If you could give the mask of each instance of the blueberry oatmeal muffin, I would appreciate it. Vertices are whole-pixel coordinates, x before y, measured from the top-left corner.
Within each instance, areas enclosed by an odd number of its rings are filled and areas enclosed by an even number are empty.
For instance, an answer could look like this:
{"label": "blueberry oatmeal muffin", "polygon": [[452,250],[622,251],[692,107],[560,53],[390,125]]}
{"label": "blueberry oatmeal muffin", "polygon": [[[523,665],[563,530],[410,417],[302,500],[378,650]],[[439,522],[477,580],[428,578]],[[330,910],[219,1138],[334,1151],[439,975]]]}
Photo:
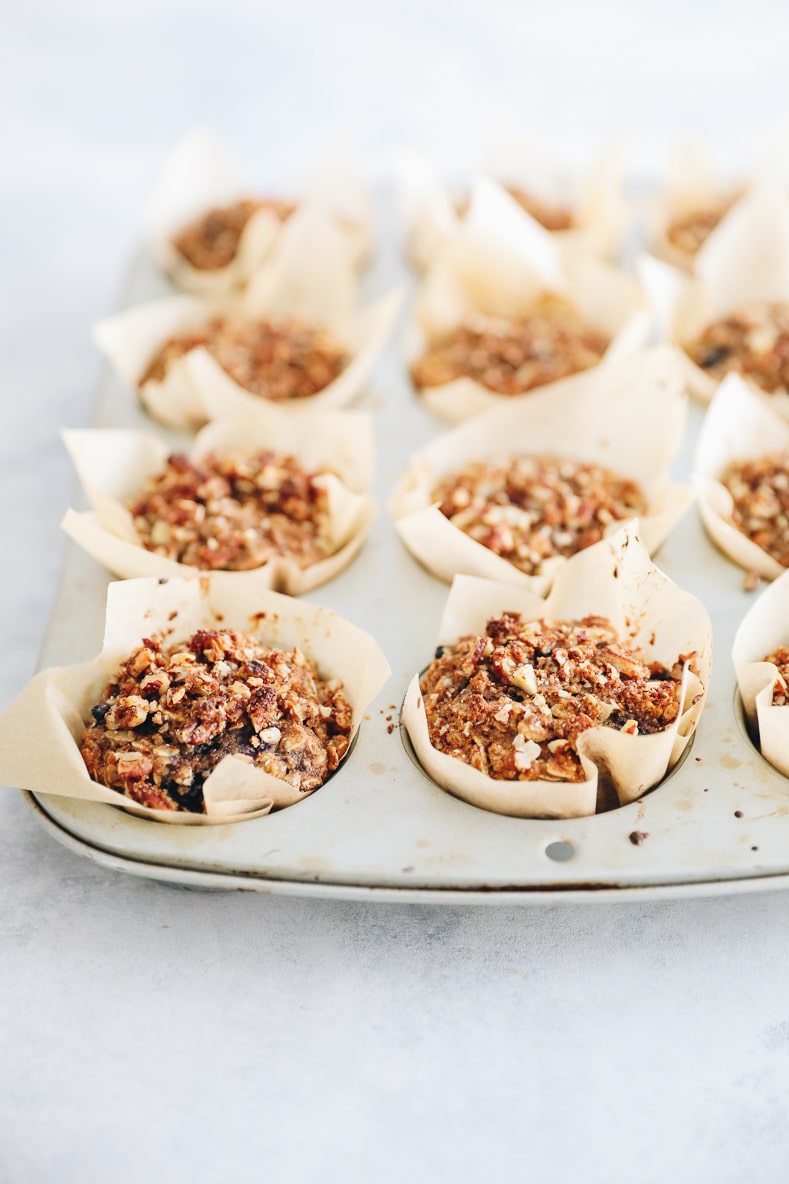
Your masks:
{"label": "blueberry oatmeal muffin", "polygon": [[280,223],[286,221],[296,209],[295,205],[276,199],[259,199],[245,198],[227,205],[214,207],[179,231],[172,239],[172,245],[184,260],[199,271],[214,271],[227,267],[236,258],[242,234],[253,215],[263,210],[269,210]]}
{"label": "blueberry oatmeal muffin", "polygon": [[773,686],[772,706],[777,707],[787,706],[789,702],[789,654],[789,647],[781,646],[761,660],[767,663],[771,663],[777,667],[777,674]]}
{"label": "blueberry oatmeal muffin", "polygon": [[789,390],[789,302],[762,302],[747,304],[709,325],[696,340],[686,345],[686,349],[692,360],[715,380],[720,381],[728,374],[733,372],[752,382],[763,391],[772,394]]}
{"label": "blueberry oatmeal muffin", "polygon": [[164,341],[138,379],[139,388],[150,382],[163,382],[173,363],[194,349],[204,347],[222,369],[240,386],[254,395],[276,402],[286,402],[309,397],[324,389],[338,377],[350,360],[346,349],[328,330],[311,327],[290,319],[237,320],[217,316],[196,330],[180,333]]}
{"label": "blueberry oatmeal muffin", "polygon": [[262,566],[275,556],[290,557],[302,570],[322,561],[336,549],[330,530],[328,496],[316,473],[306,472],[295,458],[265,450],[246,456],[209,453],[196,461],[181,453],[169,455],[164,468],[149,478],[142,493],[128,506],[142,546],[165,558],[204,570],[248,571]]}
{"label": "blueberry oatmeal muffin", "polygon": [[456,644],[440,648],[420,682],[431,746],[499,780],[581,782],[586,778],[577,749],[577,740],[587,729],[602,725],[635,736],[661,732],[674,724],[679,715],[683,665],[693,664],[694,654],[680,655],[670,669],[656,662],[647,663],[641,653],[620,639],[610,621],[597,615],[569,621],[523,621],[517,612],[488,620],[484,635],[463,636]]}
{"label": "blueberry oatmeal muffin", "polygon": [[433,490],[432,499],[438,503],[442,514],[456,527],[527,574],[537,574],[546,561],[559,557],[565,558],[601,540],[611,523],[646,513],[646,499],[637,484],[598,464],[548,456],[519,456],[473,463],[443,478]]}
{"label": "blueberry oatmeal muffin", "polygon": [[572,305],[562,297],[550,293],[539,297],[527,315],[511,320],[474,313],[453,330],[438,337],[414,364],[411,370],[412,381],[418,389],[439,387],[464,377],[474,380],[491,392],[505,396],[514,396],[591,367],[600,361],[609,343],[602,333],[585,323]]}
{"label": "blueberry oatmeal muffin", "polygon": [[91,779],[142,805],[159,810],[204,813],[203,787],[204,781],[225,756],[235,755],[306,795],[322,785],[339,764],[348,749],[352,730],[352,711],[339,679],[324,679],[298,648],[286,651],[267,646],[255,638],[229,629],[201,629],[182,642],[165,646],[158,637],[145,638],[123,664],[92,711],[93,720],[81,735],[79,748]]}
{"label": "blueberry oatmeal muffin", "polygon": [[742,461],[732,462],[722,474],[721,481],[731,495],[733,503],[732,524],[783,567],[789,567],[789,452],[782,451]]}
{"label": "blueberry oatmeal muffin", "polygon": [[697,254],[709,236],[728,213],[735,201],[735,197],[728,197],[703,206],[697,206],[686,210],[670,219],[666,227],[665,236],[668,243],[684,255],[692,257]]}

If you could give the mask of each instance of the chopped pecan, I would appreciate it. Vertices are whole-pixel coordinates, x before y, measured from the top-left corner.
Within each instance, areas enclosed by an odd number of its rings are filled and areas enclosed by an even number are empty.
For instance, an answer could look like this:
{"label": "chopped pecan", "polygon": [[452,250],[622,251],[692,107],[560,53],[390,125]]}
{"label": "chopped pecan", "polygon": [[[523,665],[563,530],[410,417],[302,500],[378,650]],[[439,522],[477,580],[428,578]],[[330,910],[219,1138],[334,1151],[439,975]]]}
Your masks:
{"label": "chopped pecan", "polygon": [[[484,637],[468,636],[443,649],[422,678],[421,687],[431,742],[436,748],[467,763],[496,779],[582,781],[584,774],[576,747],[579,736],[590,727],[604,725],[632,735],[658,733],[673,724],[679,713],[681,674],[655,663],[647,665],[642,654],[617,637],[615,629],[606,618],[592,616],[574,621],[522,621],[518,614],[511,613],[489,620]],[[682,655],[680,660],[693,664],[694,655]]]}
{"label": "chopped pecan", "polygon": [[243,388],[260,397],[275,401],[284,401],[308,397],[323,389],[337,378],[349,361],[346,350],[328,330],[310,327],[288,319],[246,321],[216,317],[194,331],[182,333],[167,340],[150,360],[138,383],[139,387],[150,381],[163,382],[172,363],[197,347],[205,347],[220,367]]}
{"label": "chopped pecan", "polygon": [[208,570],[249,570],[262,566],[274,556],[289,556],[303,569],[320,561],[332,552],[333,544],[329,534],[328,499],[315,474],[306,472],[293,457],[265,450],[248,456],[208,454],[196,461],[181,454],[170,455],[163,470],[147,479],[143,493],[128,506],[143,547],[173,561]]}
{"label": "chopped pecan", "polygon": [[732,523],[744,534],[784,567],[789,567],[789,452],[779,452],[731,463],[720,478],[733,499]]}
{"label": "chopped pecan", "polygon": [[601,333],[584,322],[571,304],[555,294],[543,294],[525,316],[512,320],[473,314],[457,328],[439,338],[412,366],[412,379],[416,387],[422,389],[440,386],[462,377],[469,377],[495,393],[510,396],[520,394],[547,383],[588,368],[599,362],[609,343]]}
{"label": "chopped pecan", "polygon": [[677,216],[670,221],[666,229],[666,237],[669,243],[683,253],[690,256],[695,255],[705,243],[711,232],[715,229],[732,206],[735,198],[729,197],[706,206],[693,208]]}
{"label": "chopped pecan", "polygon": [[227,266],[236,256],[241,235],[252,216],[260,210],[268,209],[283,223],[295,210],[295,205],[276,199],[243,199],[226,206],[215,207],[182,229],[172,240],[174,248],[195,268],[201,270],[216,270]]}
{"label": "chopped pecan", "polygon": [[157,638],[146,638],[107,686],[102,701],[92,709],[93,721],[81,735],[80,749],[91,778],[141,804],[161,809],[204,812],[203,783],[224,756],[235,753],[306,794],[319,786],[338,765],[350,745],[352,710],[338,679],[325,680],[297,648],[286,652],[269,647],[249,636],[226,629],[198,631],[186,641],[165,649]]}
{"label": "chopped pecan", "polygon": [[469,536],[528,574],[536,574],[546,560],[558,556],[569,556],[601,540],[610,523],[645,513],[645,498],[635,483],[595,464],[559,458],[536,456],[522,456],[474,463],[456,473],[448,475],[433,490],[432,497],[449,521]]}
{"label": "chopped pecan", "polygon": [[787,688],[789,684],[789,647],[783,645],[764,657],[763,661],[773,663],[777,668],[777,675],[773,687],[772,706],[786,706],[789,702],[789,692]]}
{"label": "chopped pecan", "polygon": [[734,372],[751,381],[768,394],[789,389],[789,303],[777,302],[754,302],[709,325],[697,340],[687,345],[686,349],[691,359],[718,381],[730,372]]}

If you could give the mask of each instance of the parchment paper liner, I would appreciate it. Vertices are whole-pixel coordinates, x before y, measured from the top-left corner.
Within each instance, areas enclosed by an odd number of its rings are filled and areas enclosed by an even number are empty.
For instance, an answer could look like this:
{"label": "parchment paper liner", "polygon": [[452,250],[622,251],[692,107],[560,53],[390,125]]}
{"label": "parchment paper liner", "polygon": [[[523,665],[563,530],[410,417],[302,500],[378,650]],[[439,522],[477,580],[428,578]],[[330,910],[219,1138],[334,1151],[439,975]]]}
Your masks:
{"label": "parchment paper liner", "polygon": [[[670,160],[666,184],[662,191],[646,205],[647,236],[651,252],[676,267],[694,273],[701,252],[689,254],[678,249],[666,237],[667,226],[677,217],[717,205],[719,201],[738,200],[749,195],[753,189],[765,185],[787,192],[789,188],[789,119],[782,118],[757,138],[750,164],[735,178],[725,176],[716,166],[707,144],[697,139],[689,139],[679,146]],[[702,249],[717,236],[718,228],[729,217],[728,212],[715,229],[711,231]]]}
{"label": "parchment paper liner", "polygon": [[[271,209],[264,209],[251,216],[240,236],[236,255],[226,267],[208,270],[193,267],[173,245],[172,239],[178,232],[212,208],[256,196],[256,190],[221,141],[206,127],[193,128],[173,151],[148,206],[145,220],[147,245],[151,256],[181,290],[215,297],[245,283],[263,266],[285,225]],[[343,234],[346,250],[354,267],[360,266],[369,253],[372,230],[371,200],[347,151],[340,144],[328,146],[306,182],[299,203],[301,207],[310,206],[325,210]]]}
{"label": "parchment paper liner", "polygon": [[184,826],[248,820],[308,796],[235,756],[225,757],[205,781],[206,815],[154,810],[135,804],[121,794],[91,781],[78,749],[79,737],[89,718],[91,706],[99,701],[110,678],[143,638],[159,631],[177,643],[200,628],[229,627],[256,635],[267,644],[289,649],[297,644],[325,677],[340,677],[351,705],[354,734],[368,705],[389,676],[389,668],[374,638],[325,608],[240,584],[222,573],[193,580],[137,580],[112,583],[108,589],[104,645],[97,659],[74,666],[51,668],[39,673],[0,717],[0,783],[34,791],[114,805],[141,817]]}
{"label": "parchment paper liner", "polygon": [[385,344],[400,306],[400,292],[394,292],[360,312],[350,311],[355,288],[347,268],[332,265],[337,239],[321,235],[312,260],[324,260],[319,281],[311,283],[311,268],[300,269],[315,228],[314,222],[298,239],[282,236],[276,260],[261,278],[261,285],[251,284],[244,300],[209,301],[187,296],[175,296],[143,304],[106,319],[94,326],[94,340],[124,383],[138,394],[148,413],[168,427],[197,428],[213,416],[235,414],[266,402],[237,384],[201,346],[173,362],[162,382],[150,381],[138,388],[138,381],[155,352],[171,336],[197,328],[214,315],[291,316],[306,323],[329,328],[349,352],[351,360],[336,380],[314,395],[278,403],[279,409],[293,415],[332,410],[347,406],[360,395]]}
{"label": "parchment paper liner", "polygon": [[699,252],[691,253],[683,251],[669,240],[667,233],[670,225],[679,218],[717,206],[721,202],[737,199],[747,192],[753,178],[744,177],[738,182],[722,177],[716,169],[708,147],[705,143],[694,139],[679,145],[669,161],[665,187],[644,204],[648,248],[654,255],[675,267],[688,272],[694,272],[697,261],[709,242],[714,239],[728,212],[710,233]]}
{"label": "parchment paper liner", "polygon": [[[556,292],[570,301],[585,321],[611,339],[603,361],[635,351],[646,344],[652,327],[639,286],[628,276],[600,259],[562,253],[553,236],[527,215],[499,185],[484,179],[475,184],[467,216],[457,231],[445,242],[426,275],[417,299],[415,319],[406,348],[410,362],[420,355],[431,341],[460,324],[472,312],[512,319],[525,313],[541,293]],[[456,423],[509,401],[509,397],[496,394],[470,378],[464,377],[437,387],[420,389],[419,396],[428,409],[444,420]]]}
{"label": "parchment paper liner", "polygon": [[700,515],[708,533],[720,549],[744,569],[756,571],[764,579],[773,580],[787,569],[738,529],[733,522],[733,498],[719,478],[730,463],[764,456],[769,453],[789,448],[789,426],[752,387],[735,374],[729,374],[718,387],[704,421],[695,452],[693,481],[696,488]]}
{"label": "parchment paper liner", "polygon": [[[372,479],[373,457],[372,424],[362,413],[340,412],[319,414],[302,422],[263,405],[240,416],[211,423],[198,434],[189,455],[197,459],[212,451],[245,455],[264,449],[296,457],[307,471],[329,470],[315,481],[327,492],[330,536],[335,549],[328,557],[304,569],[290,557],[275,557],[260,568],[232,573],[237,581],[259,588],[270,588],[292,595],[301,595],[333,578],[358,554],[377,512],[374,501],[364,494]],[[69,535],[111,572],[125,578],[152,576],[195,578],[200,570],[153,553],[142,545],[126,503],[140,494],[146,478],[160,472],[172,449],[156,436],[143,432],[116,430],[64,431],[64,439],[93,509],[80,513],[69,508],[61,524]]]}
{"label": "parchment paper liner", "polygon": [[[622,144],[612,144],[598,155],[586,169],[574,175],[548,150],[523,133],[502,132],[492,137],[485,155],[483,174],[502,185],[511,185],[550,203],[570,209],[574,218],[573,228],[551,233],[563,250],[581,251],[607,258],[614,258],[621,247],[632,215],[622,193],[624,149]],[[426,159],[413,152],[401,154],[397,168],[401,214],[408,258],[420,270],[426,270],[440,251],[445,241],[457,231],[463,220],[457,213],[453,188],[439,179]]]}
{"label": "parchment paper liner", "polygon": [[459,760],[435,749],[430,743],[418,676],[410,684],[403,706],[402,719],[421,764],[431,778],[454,795],[483,809],[518,817],[566,818],[594,814],[598,792],[598,767],[605,770],[622,805],[635,800],[664,777],[681,756],[697,724],[702,710],[711,668],[711,622],[704,606],[694,597],[680,589],[652,564],[631,523],[614,535],[571,558],[559,571],[550,594],[544,601],[527,589],[467,576],[456,576],[450,592],[436,643],[449,645],[465,634],[483,633],[487,620],[506,611],[519,611],[525,619],[576,619],[592,613],[610,618],[622,637],[642,649],[648,661],[657,660],[671,666],[680,654],[696,651],[699,679],[686,667],[683,677],[681,713],[673,726],[660,734],[631,736],[603,726],[590,729],[579,739],[578,748],[586,780],[577,784],[545,781],[515,782],[495,780]]}
{"label": "parchment paper liner", "polygon": [[734,639],[732,656],[745,715],[751,733],[764,758],[785,776],[789,777],[789,706],[772,706],[773,685],[778,676],[777,666],[761,660],[780,646],[789,644],[789,571],[784,570],[782,574],[760,595],[741,622]]}
{"label": "parchment paper liner", "polygon": [[[789,201],[775,188],[763,184],[755,187],[730,212],[698,254],[693,277],[647,254],[640,258],[638,268],[657,326],[665,338],[683,348],[698,338],[708,324],[724,317],[746,304],[757,301],[789,302]],[[708,402],[718,382],[688,358],[694,376],[690,392]],[[784,418],[789,418],[789,395],[780,392],[766,396]]]}
{"label": "parchment paper liner", "polygon": [[[559,456],[598,463],[638,483],[648,502],[648,512],[640,518],[640,535],[651,554],[657,550],[693,499],[691,486],[670,483],[670,467],[682,443],[687,413],[686,370],[681,353],[669,346],[659,346],[547,385],[533,394],[522,395],[444,434],[415,455],[388,504],[404,544],[433,574],[448,582],[458,573],[505,581],[544,595],[557,569],[567,561],[559,556],[549,559],[538,574],[531,577],[453,525],[430,498],[439,479],[473,462],[519,454]],[[612,524],[607,534],[621,529],[620,522]]]}

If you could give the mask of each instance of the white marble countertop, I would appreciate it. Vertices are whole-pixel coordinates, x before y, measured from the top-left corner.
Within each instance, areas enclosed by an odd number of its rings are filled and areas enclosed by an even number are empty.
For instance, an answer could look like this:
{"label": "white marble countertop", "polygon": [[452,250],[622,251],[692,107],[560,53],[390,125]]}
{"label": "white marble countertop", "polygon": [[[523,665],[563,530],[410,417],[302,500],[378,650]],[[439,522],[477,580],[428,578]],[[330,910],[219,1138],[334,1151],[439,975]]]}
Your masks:
{"label": "white marble countertop", "polygon": [[[784,1181],[789,1160],[786,1099],[789,1082],[789,893],[652,904],[484,908],[356,904],[183,891],[110,873],[60,848],[41,830],[18,793],[0,792],[0,1181],[16,1184],[154,1180],[426,1181],[438,1178],[618,1181]],[[0,457],[4,561],[0,708],[33,673],[64,548],[58,524],[75,482],[57,428],[89,424],[98,360],[87,333],[91,321],[110,310],[139,231],[140,211],[169,148],[192,122],[210,120],[241,154],[260,153],[259,176],[288,181],[338,127],[379,174],[404,143],[430,147],[447,166],[462,166],[466,144],[492,122],[515,114],[580,155],[587,144],[636,128],[635,160],[649,168],[680,131],[704,133],[729,166],[745,158],[753,131],[778,115],[789,17],[772,4],[597,3],[454,5],[404,0],[391,13],[348,0],[328,6],[297,0],[286,7],[232,0],[210,12],[179,0],[122,5],[42,1],[6,15],[0,105],[3,130]]]}

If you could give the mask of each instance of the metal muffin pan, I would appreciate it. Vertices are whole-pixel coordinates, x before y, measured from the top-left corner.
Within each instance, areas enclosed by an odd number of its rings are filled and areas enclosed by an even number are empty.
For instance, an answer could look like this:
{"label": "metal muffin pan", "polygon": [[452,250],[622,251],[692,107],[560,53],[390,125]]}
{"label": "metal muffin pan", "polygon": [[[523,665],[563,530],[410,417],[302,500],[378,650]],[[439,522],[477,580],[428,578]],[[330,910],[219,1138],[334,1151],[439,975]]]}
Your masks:
{"label": "metal muffin pan", "polygon": [[[375,487],[380,513],[362,553],[343,574],[309,596],[374,634],[392,666],[392,677],[370,709],[352,753],[330,782],[298,805],[253,821],[213,827],[172,827],[134,818],[120,809],[48,795],[27,795],[40,820],[65,844],[100,864],[185,886],[375,899],[526,903],[697,895],[789,886],[789,781],[770,767],[753,747],[742,722],[730,654],[734,631],[754,598],[742,590],[742,571],[712,547],[693,507],[657,554],[656,562],[670,577],[705,602],[714,620],[713,673],[705,710],[689,752],[661,785],[637,802],[604,815],[561,822],[511,819],[475,809],[438,788],[419,768],[398,725],[400,704],[411,677],[431,659],[447,587],[422,569],[400,543],[384,504],[412,453],[445,428],[421,409],[407,379],[400,326],[392,339],[362,406],[374,416],[377,455]],[[46,666],[86,660],[100,649],[107,574],[69,543],[40,664]],[[101,427],[150,427],[150,422],[113,375],[105,371],[100,382],[95,423]],[[365,286],[368,297],[414,280],[401,258],[389,211],[390,216]],[[169,289],[145,259],[133,266],[123,297],[123,306],[158,297]],[[687,438],[675,472],[687,475],[703,408],[692,406]]]}

